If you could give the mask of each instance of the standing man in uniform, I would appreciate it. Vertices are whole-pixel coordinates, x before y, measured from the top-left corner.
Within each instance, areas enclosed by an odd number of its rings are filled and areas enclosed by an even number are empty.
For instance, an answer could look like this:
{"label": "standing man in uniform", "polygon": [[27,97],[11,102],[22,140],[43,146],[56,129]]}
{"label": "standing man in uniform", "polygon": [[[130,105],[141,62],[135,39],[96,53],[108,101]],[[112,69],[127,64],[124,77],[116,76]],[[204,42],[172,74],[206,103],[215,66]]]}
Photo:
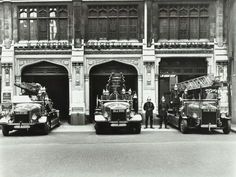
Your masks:
{"label": "standing man in uniform", "polygon": [[165,128],[168,129],[167,124],[167,118],[168,104],[167,104],[164,96],[162,96],[161,101],[158,108],[159,108],[160,123],[160,125],[159,129],[163,128],[162,127],[162,123],[164,122]]}
{"label": "standing man in uniform", "polygon": [[148,96],[147,101],[144,105],[143,109],[145,110],[145,128],[148,128],[148,120],[150,117],[150,128],[154,129],[153,124],[153,115],[154,105],[151,101],[151,98],[149,97]]}
{"label": "standing man in uniform", "polygon": [[137,112],[138,114],[138,100],[136,92],[134,90],[133,95],[133,108],[136,114]]}
{"label": "standing man in uniform", "polygon": [[177,115],[179,112],[180,101],[179,94],[180,94],[178,88],[176,84],[174,86],[174,90],[172,90],[171,95],[171,100],[170,102],[173,109],[175,115]]}

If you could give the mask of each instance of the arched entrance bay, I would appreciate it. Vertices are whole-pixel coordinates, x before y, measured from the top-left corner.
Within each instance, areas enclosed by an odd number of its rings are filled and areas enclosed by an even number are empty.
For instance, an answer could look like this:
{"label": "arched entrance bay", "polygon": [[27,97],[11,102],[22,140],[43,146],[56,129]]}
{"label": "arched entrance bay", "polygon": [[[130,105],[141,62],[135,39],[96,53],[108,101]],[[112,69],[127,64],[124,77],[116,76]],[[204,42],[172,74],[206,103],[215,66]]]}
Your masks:
{"label": "arched entrance bay", "polygon": [[63,120],[67,120],[69,112],[69,88],[68,71],[62,66],[50,63],[51,62],[41,62],[39,63],[33,64],[25,67],[22,71],[22,82],[35,82],[39,83],[43,86],[45,86],[49,97],[53,101],[55,109],[59,109],[60,111],[60,119]]}
{"label": "arched entrance bay", "polygon": [[138,74],[136,68],[130,65],[122,63],[116,61],[112,61],[103,64],[97,65],[92,68],[91,68],[89,76],[90,82],[90,109],[90,117],[93,119],[94,110],[96,105],[96,96],[100,97],[102,93],[102,92],[106,85],[109,77],[112,72],[117,73],[118,73],[122,72],[125,78],[126,90],[131,89],[132,91],[136,91],[137,94],[138,92],[138,87],[137,76]]}

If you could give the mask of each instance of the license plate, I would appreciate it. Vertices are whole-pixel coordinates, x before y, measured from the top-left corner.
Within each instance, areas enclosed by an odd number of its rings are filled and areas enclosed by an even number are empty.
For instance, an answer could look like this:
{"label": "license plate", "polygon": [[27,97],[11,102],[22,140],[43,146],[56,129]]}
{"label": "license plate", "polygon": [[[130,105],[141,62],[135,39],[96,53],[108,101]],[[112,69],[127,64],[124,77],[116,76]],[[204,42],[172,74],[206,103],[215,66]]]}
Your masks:
{"label": "license plate", "polygon": [[215,112],[215,110],[213,109],[204,109],[203,112]]}
{"label": "license plate", "polygon": [[111,127],[126,127],[128,125],[126,124],[111,124]]}
{"label": "license plate", "polygon": [[113,110],[113,112],[125,112],[125,110],[121,109],[117,110]]}
{"label": "license plate", "polygon": [[16,115],[27,115],[27,112],[15,112]]}
{"label": "license plate", "polygon": [[14,128],[21,129],[26,129],[31,127],[28,125],[23,125],[21,126],[18,125],[14,126]]}

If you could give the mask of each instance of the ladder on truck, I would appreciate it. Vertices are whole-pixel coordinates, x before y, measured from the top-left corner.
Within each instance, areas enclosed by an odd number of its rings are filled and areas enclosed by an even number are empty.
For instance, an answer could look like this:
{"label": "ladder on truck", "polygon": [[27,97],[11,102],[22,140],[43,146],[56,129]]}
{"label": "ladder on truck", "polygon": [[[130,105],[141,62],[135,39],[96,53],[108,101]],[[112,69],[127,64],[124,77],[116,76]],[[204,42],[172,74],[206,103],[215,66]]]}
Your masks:
{"label": "ladder on truck", "polygon": [[207,76],[203,76],[196,78],[192,79],[178,83],[177,84],[178,87],[180,91],[182,91],[186,89],[191,90],[203,88],[212,86],[214,82],[214,76],[212,75],[205,75]]}

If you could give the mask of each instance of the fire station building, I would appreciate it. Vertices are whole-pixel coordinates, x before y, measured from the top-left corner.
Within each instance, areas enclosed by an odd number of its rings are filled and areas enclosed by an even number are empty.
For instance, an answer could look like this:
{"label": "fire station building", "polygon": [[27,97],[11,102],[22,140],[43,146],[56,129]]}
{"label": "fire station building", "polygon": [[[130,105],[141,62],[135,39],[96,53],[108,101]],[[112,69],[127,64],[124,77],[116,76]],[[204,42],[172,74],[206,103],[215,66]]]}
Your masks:
{"label": "fire station building", "polygon": [[228,26],[228,48],[229,66],[231,66],[227,69],[229,69],[230,76],[229,77],[230,86],[231,86],[229,91],[230,99],[230,105],[229,109],[231,113],[233,120],[232,118],[233,123],[236,123],[236,58],[235,54],[236,48],[236,21],[235,17],[236,9],[236,2],[233,0],[229,0],[227,4],[228,14],[229,17],[227,22]]}
{"label": "fire station building", "polygon": [[[21,90],[15,87],[13,83],[30,82],[37,82],[46,87],[49,96],[53,101],[56,108],[60,110],[61,116],[72,124],[84,124],[87,117],[92,117],[96,102],[97,95],[101,95],[111,72],[122,72],[125,77],[127,89],[137,92],[139,109],[141,113],[143,104],[149,95],[157,106],[162,95],[167,94],[176,83],[204,75],[212,74],[227,84],[228,74],[228,63],[226,26],[225,19],[227,15],[225,8],[225,0],[114,0],[110,1],[88,0],[0,0],[0,47],[1,69],[1,100],[2,106],[7,106],[13,95],[19,95]],[[224,97],[227,103],[228,98]]]}

